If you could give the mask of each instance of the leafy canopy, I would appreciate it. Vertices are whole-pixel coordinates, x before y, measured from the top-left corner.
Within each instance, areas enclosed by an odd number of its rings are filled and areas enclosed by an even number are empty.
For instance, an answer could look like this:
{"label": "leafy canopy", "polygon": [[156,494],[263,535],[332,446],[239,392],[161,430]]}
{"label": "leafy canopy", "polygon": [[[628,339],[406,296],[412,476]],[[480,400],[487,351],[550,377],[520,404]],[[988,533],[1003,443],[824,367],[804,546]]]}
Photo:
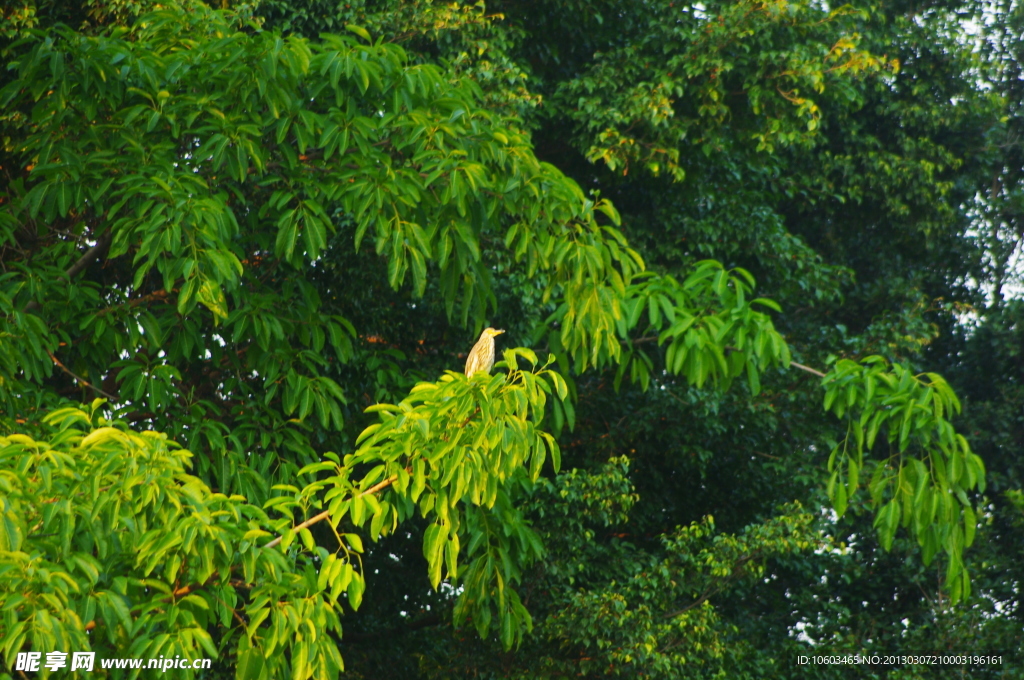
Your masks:
{"label": "leafy canopy", "polygon": [[[530,137],[516,116],[483,106],[484,92],[473,78],[452,76],[357,28],[313,41],[261,30],[236,13],[178,4],[89,36],[64,26],[48,27],[13,47],[12,76],[2,90],[5,165],[16,169],[0,208],[5,271],[0,279],[0,395],[3,399],[4,570],[4,658],[9,664],[21,649],[81,645],[107,654],[215,656],[243,677],[334,677],[342,667],[342,593],[358,609],[367,590],[362,531],[373,541],[419,525],[430,585],[452,587],[455,623],[472,622],[482,637],[494,629],[505,648],[521,643],[534,622],[518,590],[526,569],[544,556],[543,542],[524,516],[547,459],[559,465],[558,433],[576,425],[576,376],[607,369],[645,389],[660,375],[722,390],[741,377],[755,395],[766,372],[790,368],[792,351],[767,314],[779,305],[754,295],[752,274],[711,261],[693,262],[684,277],[649,270],[621,232],[616,208],[535,156]],[[841,362],[825,380],[825,407],[850,420],[856,455],[837,447],[846,463],[828,487],[841,514],[880,431],[895,448],[875,469],[871,490],[883,542],[889,545],[900,518],[932,556],[941,547],[949,556],[953,598],[969,593],[961,557],[976,523],[966,493],[984,483],[984,468],[950,424],[957,399],[937,375],[915,376],[899,364]],[[545,314],[528,332],[535,343],[548,342],[549,362],[522,348],[507,351],[500,375],[397,381],[409,396],[359,412],[358,374],[380,356],[345,302],[367,273],[380,274],[394,293],[442,310],[446,322],[478,330],[497,309],[504,271],[524,277]],[[783,555],[809,548],[806,516],[794,516],[704,549],[706,590],[750,549]],[[790,35],[800,15],[768,10],[724,15],[716,30]],[[844,59],[827,77],[839,79],[881,63],[844,43],[818,59]],[[556,636],[621,595],[581,596],[579,616],[554,617],[544,624]],[[711,523],[684,529],[666,544],[670,560],[687,560]],[[704,607],[664,625],[684,638],[716,618]],[[632,147],[608,136],[591,156],[624,168],[613,150]],[[677,153],[655,150],[640,159],[655,173],[662,154],[678,178]],[[813,105],[780,88],[800,119],[816,115]],[[755,117],[784,104],[766,93],[752,98]],[[808,67],[785,77],[822,86],[825,72]],[[679,564],[657,576],[622,586],[648,590]],[[696,115],[724,121],[725,113],[707,102]],[[778,58],[748,77],[771,80]],[[775,144],[770,122],[756,149]],[[86,411],[67,405],[105,394]],[[673,145],[684,132],[664,116]],[[656,660],[670,671],[680,659],[668,654]],[[341,268],[355,248],[359,271]],[[714,103],[715,84],[699,90]]]}

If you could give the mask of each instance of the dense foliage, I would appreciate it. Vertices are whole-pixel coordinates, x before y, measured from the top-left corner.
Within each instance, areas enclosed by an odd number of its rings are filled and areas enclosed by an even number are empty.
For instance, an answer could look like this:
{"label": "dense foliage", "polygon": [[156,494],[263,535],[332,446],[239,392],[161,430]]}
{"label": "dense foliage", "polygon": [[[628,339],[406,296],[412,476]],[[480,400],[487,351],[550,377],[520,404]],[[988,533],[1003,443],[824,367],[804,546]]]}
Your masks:
{"label": "dense foliage", "polygon": [[[796,667],[797,654],[953,651],[1004,655],[1004,665],[940,670],[980,677],[1021,677],[1012,660],[1022,641],[1022,431],[1018,333],[1020,10],[1014,2],[828,7],[784,0],[695,3],[588,0],[444,4],[423,0],[237,3],[23,0],[2,13],[0,245],[0,670],[19,678],[18,653],[92,650],[100,657],[211,657],[215,666],[196,677],[850,677],[925,677],[921,668]],[[485,324],[508,330],[493,375],[455,373]]]}

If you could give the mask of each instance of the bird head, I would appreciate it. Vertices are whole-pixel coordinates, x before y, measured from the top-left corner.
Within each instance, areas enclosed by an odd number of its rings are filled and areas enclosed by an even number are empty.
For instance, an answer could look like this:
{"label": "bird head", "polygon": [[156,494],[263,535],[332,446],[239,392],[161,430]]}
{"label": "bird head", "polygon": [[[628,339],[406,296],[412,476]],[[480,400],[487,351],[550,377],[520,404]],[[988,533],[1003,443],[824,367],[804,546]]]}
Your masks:
{"label": "bird head", "polygon": [[493,337],[501,334],[505,332],[504,330],[497,330],[491,327],[484,329],[483,334],[484,335],[489,337]]}

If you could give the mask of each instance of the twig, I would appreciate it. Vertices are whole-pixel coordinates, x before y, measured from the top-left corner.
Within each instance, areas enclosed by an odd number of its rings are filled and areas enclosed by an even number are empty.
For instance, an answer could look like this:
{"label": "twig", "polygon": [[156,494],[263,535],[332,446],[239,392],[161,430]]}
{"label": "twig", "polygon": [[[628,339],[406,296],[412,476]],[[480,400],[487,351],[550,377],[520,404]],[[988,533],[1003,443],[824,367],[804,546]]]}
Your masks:
{"label": "twig", "polygon": [[[159,300],[166,303],[169,294],[168,291],[161,289],[131,300],[126,303],[128,308],[132,308],[153,300]],[[97,312],[97,316],[102,316],[122,309],[126,305],[117,305],[119,306],[108,307]],[[172,292],[177,292],[178,289],[172,289]]]}
{"label": "twig", "polygon": [[680,615],[698,606],[723,590],[731,583],[737,580],[745,574],[745,565],[750,562],[762,556],[762,550],[758,549],[747,555],[741,558],[737,561],[728,577],[718,579],[716,583],[711,584],[696,600],[685,606],[670,613],[664,614],[662,618],[669,619]]}
{"label": "twig", "polygon": [[[398,475],[393,476],[377,484],[354,497],[359,498],[366,495],[374,494],[392,484],[398,479]],[[329,511],[324,511],[289,530],[291,532],[297,531],[317,523],[329,517]],[[274,539],[264,546],[264,548],[271,548],[280,544],[284,537],[283,535]]]}
{"label": "twig", "polygon": [[[215,579],[211,578],[206,583],[189,585],[176,589],[169,595],[163,598],[163,602],[170,602],[175,599],[189,594],[198,588],[204,587]],[[97,626],[97,622],[95,619],[90,621],[84,626],[84,630],[87,631],[93,630]]]}
{"label": "twig", "polygon": [[[83,254],[64,274],[69,281],[79,274],[108,249],[112,241],[112,231],[108,231],[100,237],[96,244]],[[40,306],[37,301],[31,299],[24,309],[25,312],[32,311]]]}
{"label": "twig", "polygon": [[[826,374],[804,365],[791,361],[790,366],[812,374],[822,378],[826,377]],[[627,341],[630,343],[634,345],[644,343],[658,341],[658,336],[647,336]],[[735,347],[727,346],[725,349],[727,353],[730,352],[741,351]],[[624,344],[628,342],[623,340]]]}
{"label": "twig", "polygon": [[707,600],[713,595],[718,593],[721,589],[712,587],[704,591],[696,600],[680,609],[663,615],[663,618],[668,619],[678,616],[698,606]]}
{"label": "twig", "polygon": [[70,280],[76,276],[87,267],[102,254],[110,245],[112,241],[112,232],[109,230],[101,236],[95,245],[91,248],[73,265],[65,273],[65,277]]}
{"label": "twig", "polygon": [[825,374],[817,370],[792,361],[791,361],[789,366],[799,369],[817,376],[823,378],[827,377]]}
{"label": "twig", "polygon": [[119,398],[106,392],[100,388],[93,385],[70,370],[58,359],[49,350],[45,350],[55,365],[82,385],[91,389],[106,397],[116,404],[119,400]]}

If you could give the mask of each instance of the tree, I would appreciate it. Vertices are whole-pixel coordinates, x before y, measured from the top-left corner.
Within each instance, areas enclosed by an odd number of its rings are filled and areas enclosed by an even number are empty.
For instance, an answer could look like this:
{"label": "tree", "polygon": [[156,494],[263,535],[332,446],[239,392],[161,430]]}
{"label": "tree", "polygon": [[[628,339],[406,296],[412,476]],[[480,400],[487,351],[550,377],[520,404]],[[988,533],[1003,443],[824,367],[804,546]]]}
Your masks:
{"label": "tree", "polygon": [[[28,38],[4,47],[15,68],[5,86],[4,292],[5,506],[5,661],[23,649],[85,643],[105,656],[217,656],[219,671],[247,677],[334,677],[347,659],[358,671],[381,651],[347,644],[452,618],[458,631],[472,624],[481,639],[420,653],[419,670],[429,676],[467,649],[532,647],[525,658],[471,654],[466,668],[501,673],[673,675],[687,664],[752,673],[772,662],[746,639],[738,656],[722,652],[743,634],[711,599],[764,573],[764,564],[833,545],[780,491],[737,505],[717,522],[699,517],[733,497],[721,480],[693,496],[664,470],[678,449],[605,466],[594,424],[627,405],[663,418],[669,403],[718,417],[703,425],[681,422],[684,442],[707,436],[778,460],[780,427],[807,453],[832,446],[832,460],[795,462],[809,488],[829,468],[829,496],[841,516],[867,470],[882,543],[892,545],[901,519],[929,559],[942,550],[953,600],[970,593],[961,558],[977,524],[967,492],[984,488],[984,467],[949,423],[959,404],[943,379],[907,368],[917,354],[838,361],[825,379],[825,407],[845,421],[837,430],[814,403],[816,381],[792,377],[789,346],[769,316],[779,305],[753,296],[754,272],[780,301],[837,300],[846,271],[826,264],[787,227],[781,207],[767,204],[743,219],[819,141],[823,108],[802,90],[862,105],[867,74],[895,68],[853,40],[860,13],[747,2],[674,17],[671,3],[615,10],[631,33],[571,24],[557,7],[535,33],[513,19],[506,28],[476,10],[415,3],[304,16],[282,2],[264,5],[269,26],[310,33],[354,23],[369,26],[311,40],[261,29],[240,13],[177,5],[146,15],[133,3],[94,7],[89,30],[46,24],[35,34],[15,15],[4,29]],[[509,349],[495,376],[448,374],[488,318],[537,350]],[[667,247],[654,227],[681,217],[696,246]],[[391,560],[399,573],[428,573],[423,587],[373,586]],[[645,417],[616,432],[615,449],[656,427]],[[790,197],[823,190],[806,170],[791,177]],[[625,226],[611,203],[579,188],[597,182],[629,210]],[[581,151],[559,161],[579,182],[539,159],[554,155],[567,139]],[[545,461],[558,465],[564,447],[577,470],[543,481]],[[722,196],[729,220],[686,216]],[[558,32],[584,36],[564,58],[549,51]],[[701,473],[730,463],[683,445]],[[669,54],[655,82],[631,84],[659,54]],[[837,339],[822,339],[792,346],[814,358]],[[687,196],[674,191],[687,177],[713,188]],[[418,641],[412,636],[393,672],[406,673]],[[411,622],[395,605],[443,611]],[[713,246],[721,222],[733,224],[733,244]],[[368,612],[342,627],[343,591],[351,608]],[[786,328],[791,338],[816,325],[799,317]],[[553,106],[539,110],[529,74]],[[770,478],[751,470],[751,488],[765,488]],[[81,19],[51,4],[51,19]],[[410,41],[408,53],[378,35]],[[912,189],[935,182],[926,172]]]}

